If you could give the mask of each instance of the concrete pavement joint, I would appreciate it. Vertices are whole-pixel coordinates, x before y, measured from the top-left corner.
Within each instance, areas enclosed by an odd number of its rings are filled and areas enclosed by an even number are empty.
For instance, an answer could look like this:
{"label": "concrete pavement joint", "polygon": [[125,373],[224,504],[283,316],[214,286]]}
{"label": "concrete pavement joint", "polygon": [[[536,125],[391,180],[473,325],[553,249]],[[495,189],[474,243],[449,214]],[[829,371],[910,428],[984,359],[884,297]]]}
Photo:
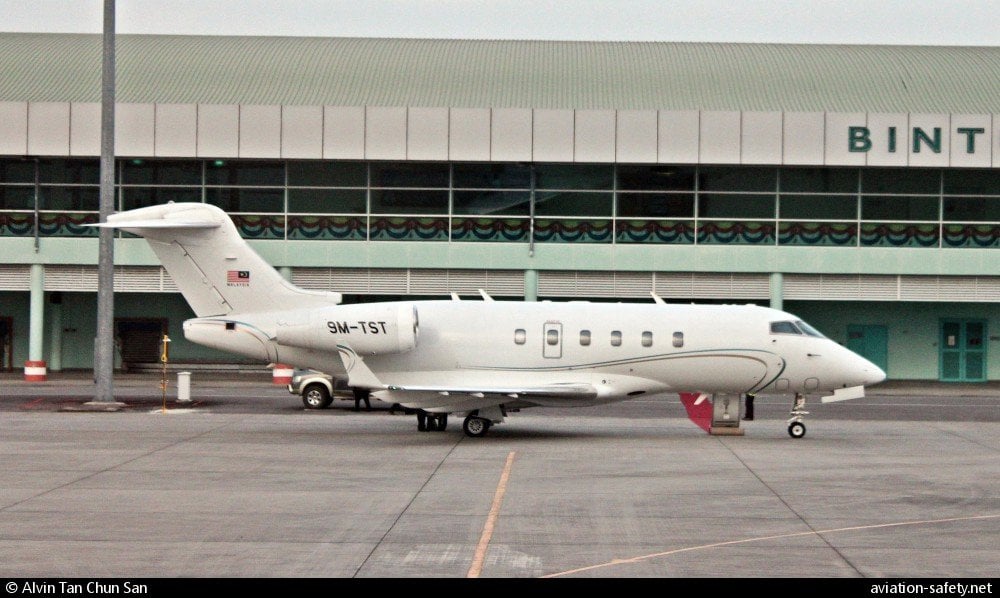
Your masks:
{"label": "concrete pavement joint", "polygon": [[[1000,518],[1000,514],[971,516],[929,520],[925,520],[858,526],[774,535],[713,543],[676,549],[628,558],[616,559],[607,562],[541,576],[541,578],[551,578],[565,576],[623,564],[632,564],[660,557],[664,557],[687,552],[779,539],[854,531],[865,531],[877,529],[906,526],[929,525],[965,521],[992,519]],[[864,576],[860,571],[859,575]]]}
{"label": "concrete pavement joint", "polygon": [[351,577],[357,577],[358,575],[382,544],[386,538],[412,506],[414,502],[427,486],[443,465],[457,448],[465,437],[461,435],[458,439],[441,459],[407,503],[405,507],[399,513],[358,566]]}

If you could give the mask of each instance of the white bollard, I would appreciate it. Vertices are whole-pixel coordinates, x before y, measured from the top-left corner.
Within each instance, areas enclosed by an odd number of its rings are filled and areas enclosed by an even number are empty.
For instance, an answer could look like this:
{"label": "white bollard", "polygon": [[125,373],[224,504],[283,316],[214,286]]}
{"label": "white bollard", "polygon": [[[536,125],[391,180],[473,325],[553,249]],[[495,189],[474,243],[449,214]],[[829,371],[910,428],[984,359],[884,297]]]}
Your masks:
{"label": "white bollard", "polygon": [[191,372],[185,372],[178,372],[178,391],[177,402],[186,403],[191,401],[190,392],[190,384]]}

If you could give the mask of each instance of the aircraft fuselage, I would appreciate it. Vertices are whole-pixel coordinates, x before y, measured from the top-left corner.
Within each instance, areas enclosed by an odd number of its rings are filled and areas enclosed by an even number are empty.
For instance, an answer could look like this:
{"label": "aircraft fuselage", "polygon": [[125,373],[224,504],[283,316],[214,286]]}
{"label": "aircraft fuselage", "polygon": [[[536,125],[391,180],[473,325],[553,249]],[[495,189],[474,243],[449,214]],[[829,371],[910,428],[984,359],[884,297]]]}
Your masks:
{"label": "aircraft fuselage", "polygon": [[[586,381],[597,389],[597,396],[576,403],[591,404],[668,391],[693,391],[711,393],[820,393],[881,380],[882,370],[826,337],[772,331],[772,322],[796,322],[796,316],[760,306],[566,302],[464,301],[442,300],[336,305],[292,313],[271,312],[193,319],[185,324],[185,335],[192,341],[254,357],[324,371],[335,376],[347,375],[337,347],[351,347],[387,385],[410,386],[454,385],[495,387],[510,383],[513,377],[526,386]],[[548,404],[568,405],[568,399],[549,399]]]}

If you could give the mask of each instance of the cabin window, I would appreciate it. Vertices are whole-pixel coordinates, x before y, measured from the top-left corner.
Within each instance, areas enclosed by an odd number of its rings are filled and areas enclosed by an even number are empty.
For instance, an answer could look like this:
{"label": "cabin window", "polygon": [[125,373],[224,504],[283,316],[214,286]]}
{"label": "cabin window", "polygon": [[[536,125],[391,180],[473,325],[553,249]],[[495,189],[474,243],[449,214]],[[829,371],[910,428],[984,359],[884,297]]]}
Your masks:
{"label": "cabin window", "polygon": [[549,329],[546,333],[546,343],[551,346],[557,345],[559,341],[559,331],[555,329]]}
{"label": "cabin window", "polygon": [[673,347],[677,347],[678,348],[683,347],[684,343],[684,336],[683,332],[678,331],[673,333],[672,338],[672,343]]}
{"label": "cabin window", "polygon": [[651,331],[644,331],[641,336],[641,342],[643,347],[648,347],[652,346],[653,340],[653,336]]}
{"label": "cabin window", "polygon": [[591,330],[580,330],[580,344],[583,346],[589,346],[591,343]]}
{"label": "cabin window", "polygon": [[789,321],[781,321],[777,322],[771,322],[770,329],[771,334],[790,334],[801,335],[802,333],[795,325],[795,324]]}
{"label": "cabin window", "polygon": [[612,331],[611,336],[611,345],[616,347],[622,345],[622,335],[621,331]]}
{"label": "cabin window", "polygon": [[526,333],[525,329],[516,329],[514,333],[514,342],[519,345],[525,344],[526,340]]}

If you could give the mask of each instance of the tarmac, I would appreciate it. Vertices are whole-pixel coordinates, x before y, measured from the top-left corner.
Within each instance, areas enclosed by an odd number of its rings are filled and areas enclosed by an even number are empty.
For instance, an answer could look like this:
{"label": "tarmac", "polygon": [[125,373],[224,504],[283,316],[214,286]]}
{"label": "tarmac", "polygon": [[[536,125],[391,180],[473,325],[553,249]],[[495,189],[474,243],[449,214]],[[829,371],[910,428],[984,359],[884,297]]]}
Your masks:
{"label": "tarmac", "polygon": [[779,397],[757,397],[755,420],[742,422],[745,436],[712,436],[690,422],[676,396],[662,395],[594,408],[522,410],[481,438],[467,438],[454,419],[446,432],[417,432],[413,415],[392,414],[384,403],[355,412],[353,401],[338,401],[328,410],[306,410],[299,399],[261,373],[194,372],[189,403],[177,402],[176,377],[150,373],[115,376],[116,407],[94,412],[83,407],[95,394],[91,372],[50,373],[48,382],[26,383],[15,372],[0,375],[0,576],[11,578],[284,578],[623,578],[996,579],[1000,553],[1000,385],[891,381],[869,389],[866,398],[829,405],[810,400],[807,436],[793,440],[785,430],[789,404]]}

